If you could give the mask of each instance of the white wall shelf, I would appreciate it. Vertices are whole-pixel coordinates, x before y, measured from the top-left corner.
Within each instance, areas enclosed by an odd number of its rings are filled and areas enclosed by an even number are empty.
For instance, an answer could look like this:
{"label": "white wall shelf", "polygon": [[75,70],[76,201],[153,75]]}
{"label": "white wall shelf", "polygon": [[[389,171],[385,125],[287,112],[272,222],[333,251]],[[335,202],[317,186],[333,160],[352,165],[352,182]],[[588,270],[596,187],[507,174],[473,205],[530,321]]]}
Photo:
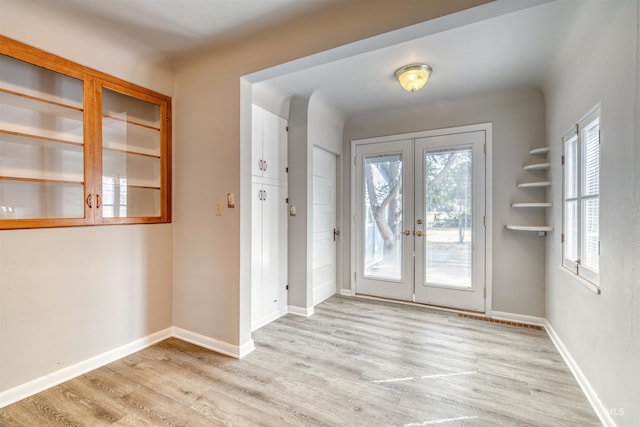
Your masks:
{"label": "white wall shelf", "polygon": [[547,187],[551,186],[551,182],[549,181],[541,181],[539,182],[526,182],[518,184],[518,188],[532,188]]}
{"label": "white wall shelf", "polygon": [[545,208],[552,207],[552,203],[544,202],[536,202],[534,203],[514,203],[513,202],[512,207],[517,208]]}
{"label": "white wall shelf", "polygon": [[521,231],[542,232],[546,232],[553,231],[553,227],[549,226],[530,226],[510,225],[506,225],[505,228],[510,230]]}
{"label": "white wall shelf", "polygon": [[550,151],[550,147],[538,147],[540,148],[535,148],[530,150],[529,153],[531,155],[535,155],[546,154]]}
{"label": "white wall shelf", "polygon": [[547,162],[543,163],[539,163],[524,165],[523,169],[527,171],[534,170],[545,170],[550,168],[551,164]]}

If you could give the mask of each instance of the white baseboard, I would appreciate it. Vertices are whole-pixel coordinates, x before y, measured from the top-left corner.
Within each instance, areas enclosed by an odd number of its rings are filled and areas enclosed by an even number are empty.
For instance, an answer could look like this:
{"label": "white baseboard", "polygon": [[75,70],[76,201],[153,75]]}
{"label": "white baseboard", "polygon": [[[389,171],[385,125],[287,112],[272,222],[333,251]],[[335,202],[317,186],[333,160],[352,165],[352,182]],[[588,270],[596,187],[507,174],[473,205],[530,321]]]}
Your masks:
{"label": "white baseboard", "polygon": [[288,309],[286,307],[281,310],[273,313],[258,320],[252,323],[251,331],[252,332],[281,317],[288,313]]}
{"label": "white baseboard", "polygon": [[305,307],[290,306],[292,305],[288,306],[288,310],[289,314],[295,315],[298,316],[309,317],[314,314],[314,309],[313,307],[303,308]]}
{"label": "white baseboard", "polygon": [[595,412],[603,426],[608,427],[615,427],[616,425],[608,411],[604,407],[590,383],[577,364],[549,322],[545,320],[544,326],[551,340],[563,358]]}
{"label": "white baseboard", "polygon": [[509,321],[514,322],[532,325],[540,326],[545,327],[545,320],[544,318],[525,315],[510,313],[506,312],[492,311],[490,316],[492,319]]}
{"label": "white baseboard", "polygon": [[255,348],[253,340],[250,340],[240,346],[221,341],[193,332],[181,328],[175,327],[173,329],[173,336],[182,340],[219,353],[235,358],[240,359],[253,351]]}
{"label": "white baseboard", "polygon": [[340,291],[340,295],[345,296],[353,296],[353,293],[351,289],[341,289]]}
{"label": "white baseboard", "polygon": [[34,380],[20,385],[0,393],[0,408],[1,408],[38,393],[93,370],[113,362],[159,342],[172,336],[173,328],[170,327],[111,350],[62,369],[56,371]]}

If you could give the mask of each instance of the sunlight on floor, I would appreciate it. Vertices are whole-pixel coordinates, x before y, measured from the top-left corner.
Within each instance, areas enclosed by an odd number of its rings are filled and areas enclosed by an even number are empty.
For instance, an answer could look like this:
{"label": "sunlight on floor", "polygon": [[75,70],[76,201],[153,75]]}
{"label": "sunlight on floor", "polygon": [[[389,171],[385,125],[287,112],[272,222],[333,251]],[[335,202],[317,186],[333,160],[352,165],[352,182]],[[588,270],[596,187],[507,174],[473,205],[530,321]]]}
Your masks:
{"label": "sunlight on floor", "polygon": [[428,375],[417,377],[411,377],[399,378],[380,380],[375,380],[369,381],[372,383],[388,383],[395,382],[408,381],[420,379],[431,379],[435,378],[455,376],[466,375],[476,374],[476,371],[469,371],[467,372],[454,373],[440,374]]}

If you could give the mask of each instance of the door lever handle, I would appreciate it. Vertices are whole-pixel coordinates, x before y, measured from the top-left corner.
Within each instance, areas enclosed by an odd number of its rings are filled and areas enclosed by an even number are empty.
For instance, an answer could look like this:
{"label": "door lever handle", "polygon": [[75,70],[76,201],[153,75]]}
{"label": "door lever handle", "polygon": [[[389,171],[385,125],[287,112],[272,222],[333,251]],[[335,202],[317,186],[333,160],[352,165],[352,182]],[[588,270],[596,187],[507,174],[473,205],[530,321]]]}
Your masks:
{"label": "door lever handle", "polygon": [[402,232],[405,236],[407,236],[411,235],[411,231],[408,229],[407,229]]}
{"label": "door lever handle", "polygon": [[424,234],[422,230],[417,230],[416,232],[415,230],[415,234],[417,237],[421,237],[425,235]]}

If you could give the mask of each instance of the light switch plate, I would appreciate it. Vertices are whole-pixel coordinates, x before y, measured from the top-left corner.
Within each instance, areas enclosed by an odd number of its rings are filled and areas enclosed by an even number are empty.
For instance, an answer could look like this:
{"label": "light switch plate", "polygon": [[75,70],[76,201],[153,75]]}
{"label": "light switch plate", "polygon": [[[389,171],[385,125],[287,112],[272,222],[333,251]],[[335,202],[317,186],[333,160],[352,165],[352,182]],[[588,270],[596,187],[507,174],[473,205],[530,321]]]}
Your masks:
{"label": "light switch plate", "polygon": [[230,208],[234,208],[235,206],[235,194],[233,193],[227,193],[227,207]]}

